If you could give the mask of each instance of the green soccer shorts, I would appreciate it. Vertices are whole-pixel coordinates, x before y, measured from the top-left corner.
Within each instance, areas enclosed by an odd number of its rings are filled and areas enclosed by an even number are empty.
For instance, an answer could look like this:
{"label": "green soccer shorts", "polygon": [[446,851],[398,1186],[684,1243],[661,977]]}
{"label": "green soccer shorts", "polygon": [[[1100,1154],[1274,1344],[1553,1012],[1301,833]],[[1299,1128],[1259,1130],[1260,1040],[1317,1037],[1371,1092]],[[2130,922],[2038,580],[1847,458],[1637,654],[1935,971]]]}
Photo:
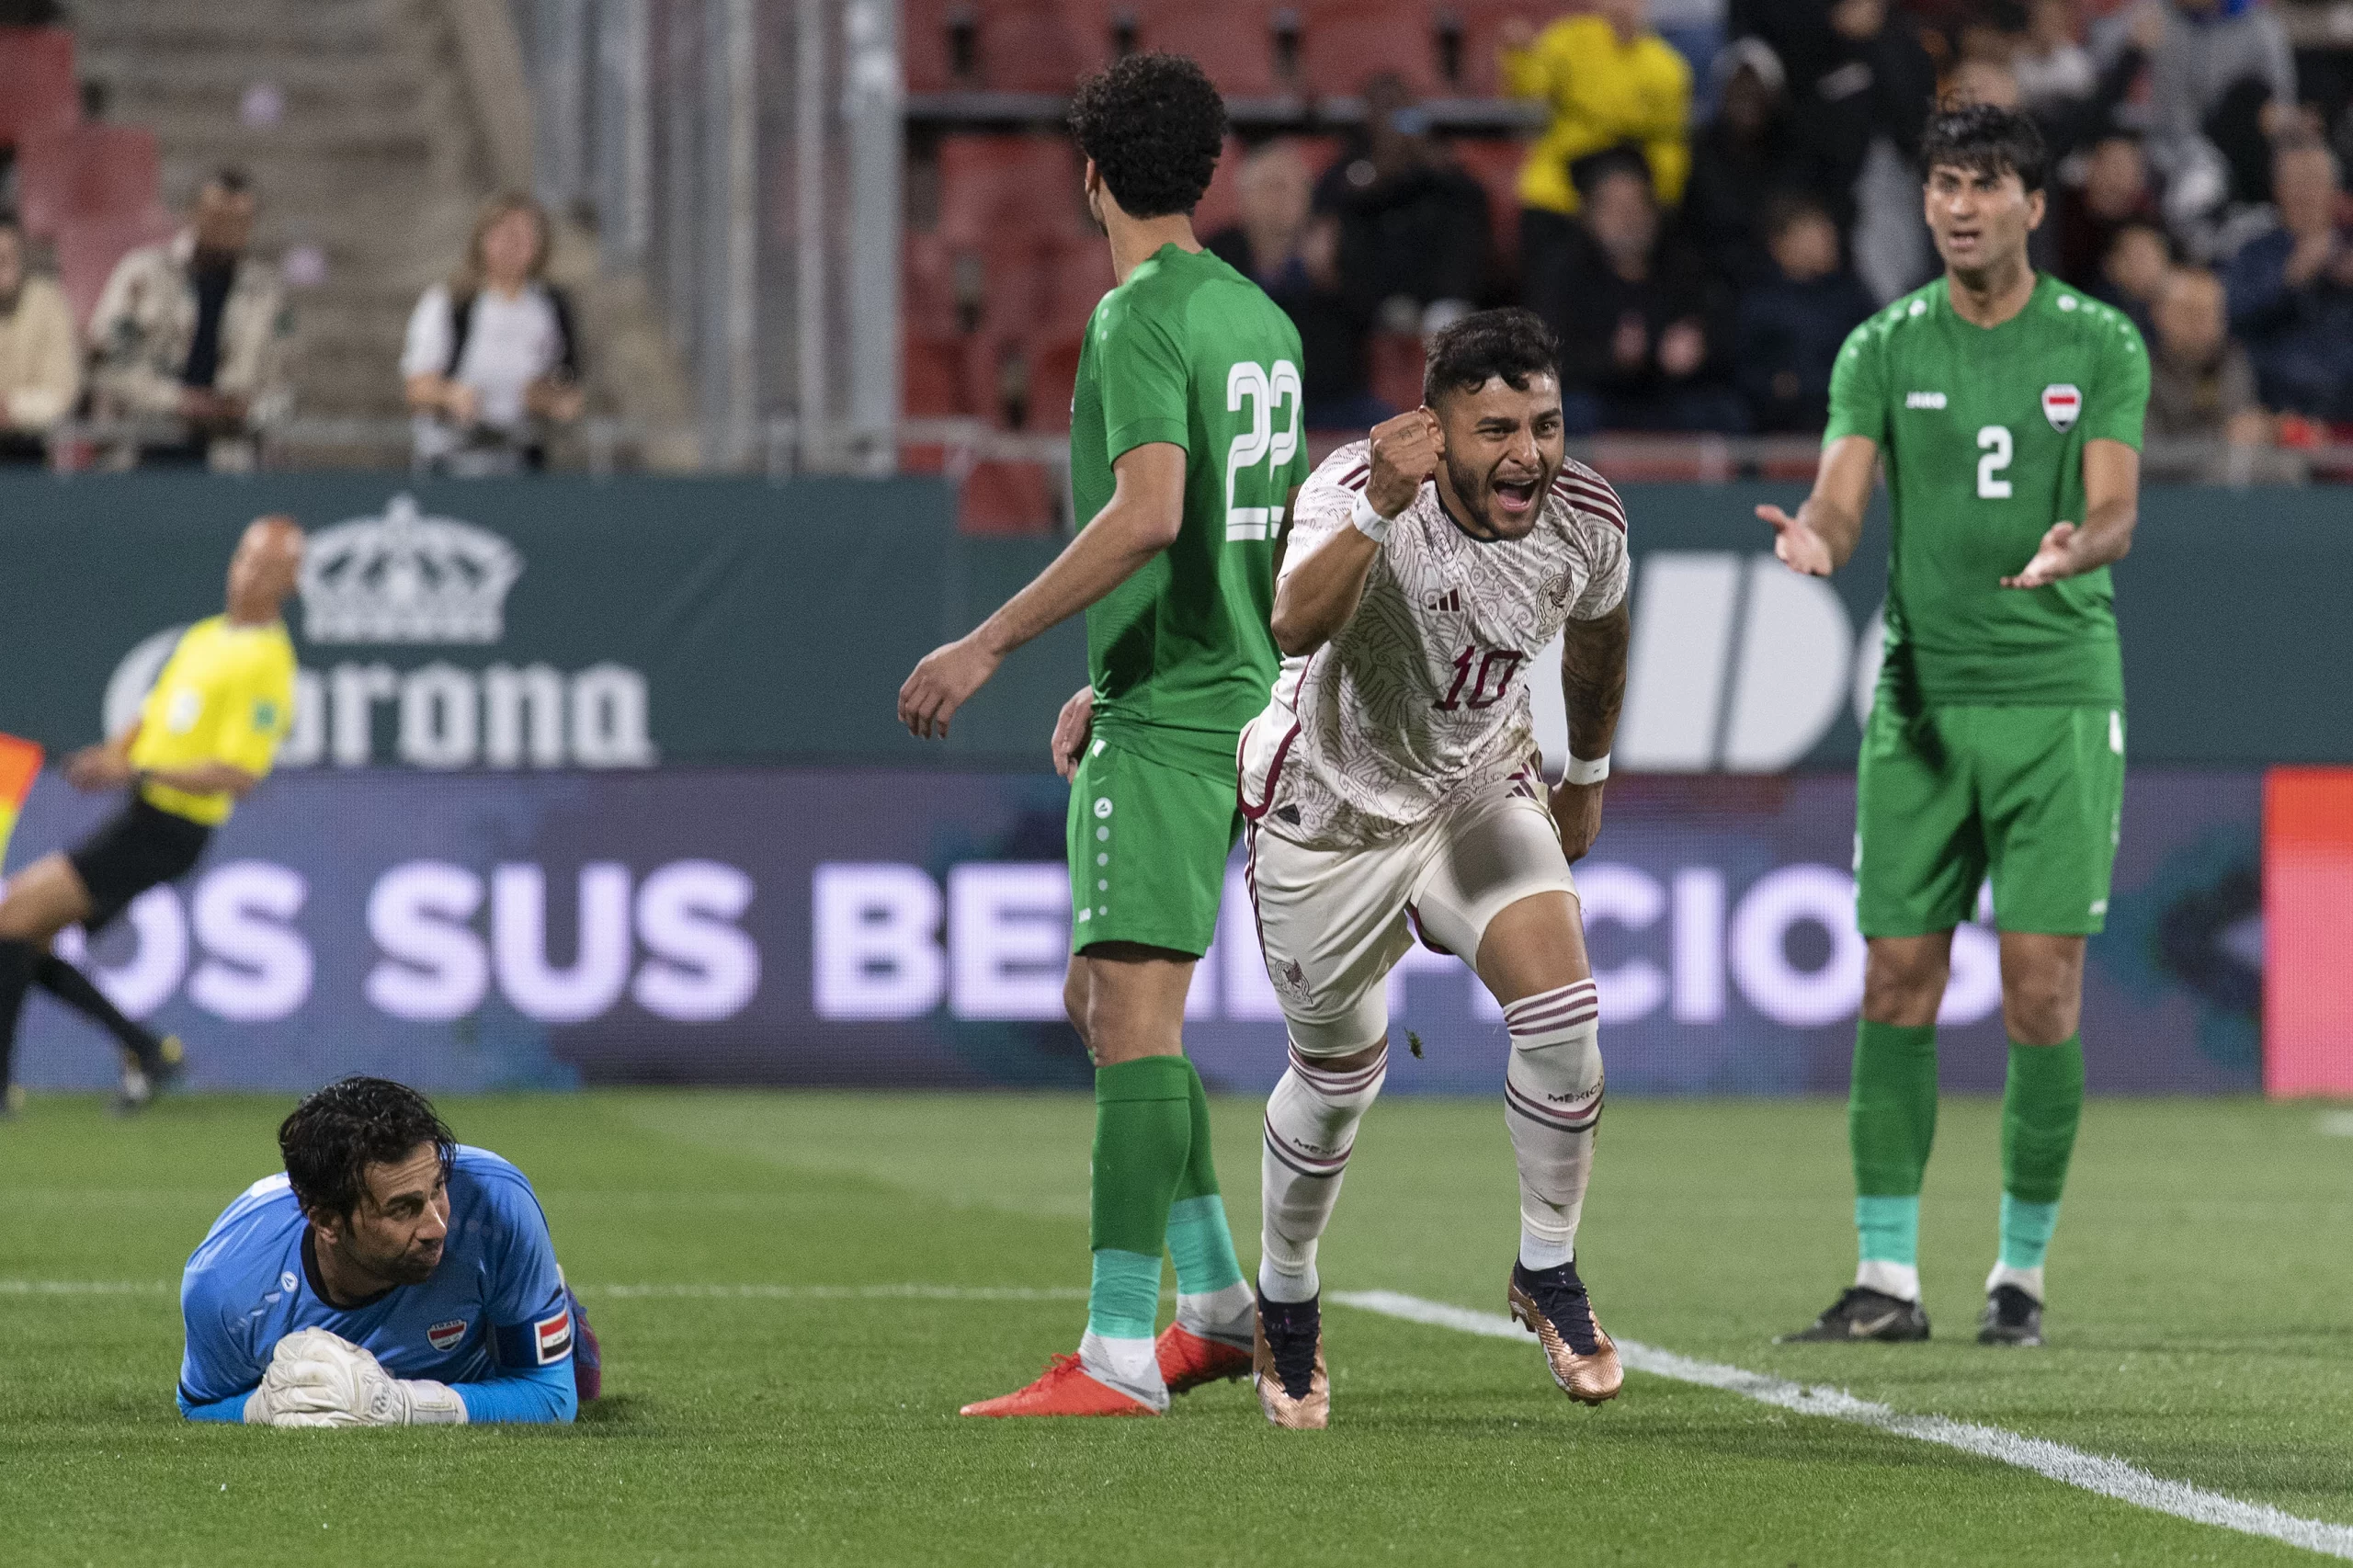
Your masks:
{"label": "green soccer shorts", "polygon": [[2007,932],[2087,936],[2103,930],[2120,827],[2125,757],[2122,712],[2119,708],[1933,706],[1908,722],[1883,699],[1870,714],[1859,767],[1856,860],[1859,926],[1866,937],[1917,936],[1946,930],[1973,916],[1979,889],[1990,870],[1996,926]]}
{"label": "green soccer shorts", "polygon": [[1072,951],[1104,942],[1131,942],[1201,956],[1215,935],[1228,858],[1242,826],[1234,778],[1215,778],[1138,756],[1098,735],[1091,741],[1073,784],[1067,819],[1067,844],[1072,889]]}

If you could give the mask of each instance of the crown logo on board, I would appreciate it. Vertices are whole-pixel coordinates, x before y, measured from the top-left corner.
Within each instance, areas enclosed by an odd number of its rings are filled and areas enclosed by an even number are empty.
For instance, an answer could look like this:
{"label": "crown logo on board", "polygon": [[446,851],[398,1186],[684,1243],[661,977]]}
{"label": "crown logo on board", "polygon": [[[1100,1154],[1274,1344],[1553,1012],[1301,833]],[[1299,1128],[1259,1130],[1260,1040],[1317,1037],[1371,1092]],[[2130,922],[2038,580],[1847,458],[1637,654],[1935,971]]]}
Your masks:
{"label": "crown logo on board", "polygon": [[484,528],[458,519],[423,515],[411,494],[396,494],[381,516],[348,519],[313,535],[306,551],[300,583],[307,640],[315,643],[490,643],[503,640],[505,597],[523,569],[522,558],[506,540]]}

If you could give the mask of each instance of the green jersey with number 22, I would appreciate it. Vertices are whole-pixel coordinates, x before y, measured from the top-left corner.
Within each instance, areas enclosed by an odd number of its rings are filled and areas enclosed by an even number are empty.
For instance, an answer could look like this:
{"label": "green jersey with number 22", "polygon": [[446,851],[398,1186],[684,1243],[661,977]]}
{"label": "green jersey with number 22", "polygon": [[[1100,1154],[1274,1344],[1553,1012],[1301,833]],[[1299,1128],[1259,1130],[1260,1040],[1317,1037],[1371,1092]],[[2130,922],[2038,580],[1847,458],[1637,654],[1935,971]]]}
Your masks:
{"label": "green jersey with number 22", "polygon": [[1185,449],[1187,473],[1182,527],[1176,542],[1087,611],[1089,662],[1097,732],[1132,752],[1175,766],[1232,773],[1236,734],[1264,706],[1279,661],[1270,636],[1274,544],[1289,494],[1310,472],[1302,429],[1300,337],[1288,317],[1253,283],[1215,256],[1164,245],[1097,305],[1081,350],[1072,413],[1072,487],[1078,517],[1090,521],[1112,498],[1115,460],[1139,446],[1162,441]]}
{"label": "green jersey with number 22", "polygon": [[2110,574],[2106,567],[2035,590],[2003,589],[1999,579],[2023,570],[2054,521],[2084,522],[2083,452],[2088,441],[2107,438],[2139,449],[2150,384],[2148,358],[2137,330],[2123,314],[2045,275],[2019,313],[1991,330],[1970,324],[1954,312],[1944,278],[1886,306],[1850,335],[1836,363],[1825,444],[1849,435],[1873,439],[1885,461],[1892,503],[1893,542],[1887,611],[1887,680],[1910,674],[1927,704],[2116,706],[2124,697]]}

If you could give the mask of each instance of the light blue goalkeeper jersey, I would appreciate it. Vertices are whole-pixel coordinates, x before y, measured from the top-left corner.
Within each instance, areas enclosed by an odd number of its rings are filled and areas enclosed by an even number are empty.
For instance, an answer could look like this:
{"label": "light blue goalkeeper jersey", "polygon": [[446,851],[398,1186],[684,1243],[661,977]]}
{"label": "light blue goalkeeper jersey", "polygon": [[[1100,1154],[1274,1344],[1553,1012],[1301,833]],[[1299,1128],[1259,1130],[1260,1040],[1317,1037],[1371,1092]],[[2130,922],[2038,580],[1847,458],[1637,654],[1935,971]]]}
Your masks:
{"label": "light blue goalkeeper jersey", "polygon": [[529,1180],[515,1165],[486,1150],[460,1145],[449,1177],[450,1217],[442,1258],[429,1278],[347,1310],[326,1302],[310,1243],[310,1227],[283,1172],[256,1182],[224,1210],[188,1262],[181,1290],[186,1346],[178,1386],[179,1406],[190,1419],[242,1421],[244,1399],[260,1384],[279,1339],[300,1328],[320,1327],[369,1350],[395,1378],[432,1380],[452,1386],[465,1403],[469,1421],[571,1421],[578,1407],[574,1378],[574,1312],[560,1275],[547,1224]]}

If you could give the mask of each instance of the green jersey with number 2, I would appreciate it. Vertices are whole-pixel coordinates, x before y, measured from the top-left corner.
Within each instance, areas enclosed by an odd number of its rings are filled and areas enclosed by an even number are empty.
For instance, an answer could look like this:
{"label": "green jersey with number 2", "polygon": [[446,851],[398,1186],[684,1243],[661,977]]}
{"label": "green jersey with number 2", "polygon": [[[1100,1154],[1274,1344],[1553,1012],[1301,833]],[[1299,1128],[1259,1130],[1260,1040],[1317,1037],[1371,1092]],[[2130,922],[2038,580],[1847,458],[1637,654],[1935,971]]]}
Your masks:
{"label": "green jersey with number 2", "polygon": [[1176,541],[1086,612],[1097,731],[1130,751],[1176,766],[1232,770],[1236,734],[1264,706],[1279,661],[1270,636],[1274,542],[1289,494],[1310,472],[1302,429],[1300,337],[1288,317],[1255,285],[1219,257],[1165,244],[1097,305],[1081,350],[1072,413],[1072,487],[1077,517],[1089,522],[1112,498],[1115,460],[1137,447],[1159,441],[1184,449],[1187,471],[1183,521]]}
{"label": "green jersey with number 2", "polygon": [[2120,705],[2124,695],[2109,571],[2104,568],[2030,591],[2000,587],[2000,579],[2022,571],[2054,521],[2084,522],[2083,454],[2087,441],[2108,438],[2139,449],[2151,378],[2139,332],[2123,314],[2045,275],[2018,315],[1990,330],[1970,324],[1954,311],[1943,278],[1887,306],[1852,332],[1836,362],[1825,444],[1849,435],[1870,437],[1883,455],[1891,494],[1893,539],[1887,612],[1887,681],[1916,680],[1915,696],[1928,705]]}

